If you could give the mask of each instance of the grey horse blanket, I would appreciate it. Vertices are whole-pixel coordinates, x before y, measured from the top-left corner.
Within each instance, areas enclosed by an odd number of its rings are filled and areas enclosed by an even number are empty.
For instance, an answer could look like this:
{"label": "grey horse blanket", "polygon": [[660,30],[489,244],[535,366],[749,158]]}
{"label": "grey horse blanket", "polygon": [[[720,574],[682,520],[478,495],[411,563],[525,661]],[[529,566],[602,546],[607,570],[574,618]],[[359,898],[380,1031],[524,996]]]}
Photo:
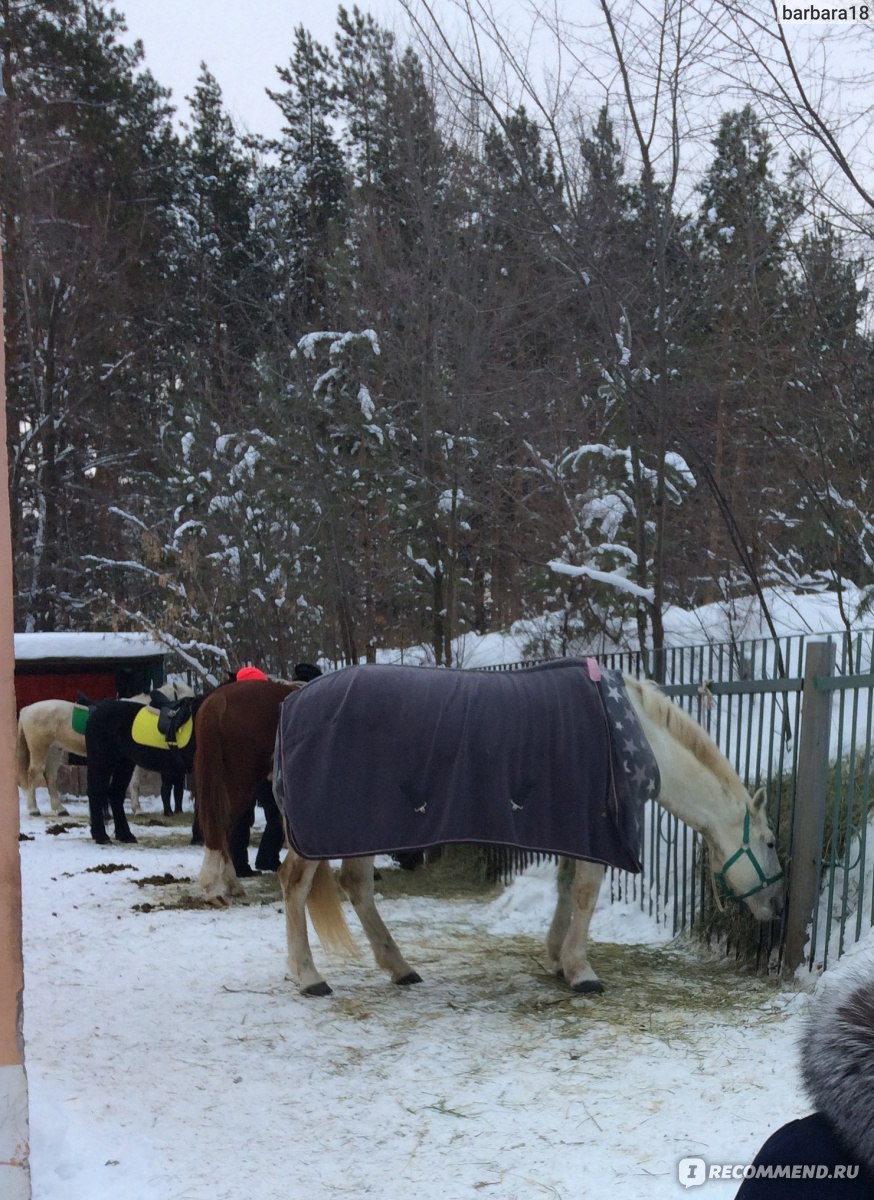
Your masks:
{"label": "grey horse blanket", "polygon": [[582,659],[565,659],[521,670],[492,672],[386,665],[352,666],[316,679],[285,700],[280,711],[273,784],[293,848],[304,858],[323,859],[417,850],[448,843],[472,843],[510,847],[595,861],[633,872],[640,871],[640,814],[643,801],[658,792],[658,771],[617,671],[601,676]]}

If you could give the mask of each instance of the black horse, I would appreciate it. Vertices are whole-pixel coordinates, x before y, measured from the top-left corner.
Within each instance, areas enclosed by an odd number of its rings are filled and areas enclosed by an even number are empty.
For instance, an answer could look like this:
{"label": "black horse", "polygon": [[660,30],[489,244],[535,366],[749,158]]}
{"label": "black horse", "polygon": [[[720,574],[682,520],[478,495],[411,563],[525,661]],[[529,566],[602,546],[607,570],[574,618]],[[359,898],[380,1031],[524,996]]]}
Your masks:
{"label": "black horse", "polygon": [[[87,785],[92,839],[101,845],[110,841],[104,822],[105,804],[109,805],[113,816],[115,839],[121,842],[136,842],[124,810],[124,796],[135,767],[140,767],[166,775],[175,775],[192,770],[195,747],[193,734],[185,746],[162,748],[140,744],[132,739],[132,729],[135,718],[144,706],[126,701],[105,700],[97,704],[90,712],[85,733],[87,760]],[[175,705],[177,717],[192,716],[207,696],[198,696]],[[187,706],[185,711],[180,711],[180,705]]]}

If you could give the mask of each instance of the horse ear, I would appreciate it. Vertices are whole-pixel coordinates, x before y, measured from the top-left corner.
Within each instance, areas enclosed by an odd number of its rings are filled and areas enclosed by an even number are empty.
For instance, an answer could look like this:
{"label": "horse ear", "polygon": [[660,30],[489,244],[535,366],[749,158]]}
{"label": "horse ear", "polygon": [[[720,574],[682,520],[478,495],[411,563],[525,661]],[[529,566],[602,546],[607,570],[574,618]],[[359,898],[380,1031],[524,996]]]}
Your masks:
{"label": "horse ear", "polygon": [[753,795],[753,809],[757,811],[763,808],[766,800],[766,791],[764,787],[760,787]]}

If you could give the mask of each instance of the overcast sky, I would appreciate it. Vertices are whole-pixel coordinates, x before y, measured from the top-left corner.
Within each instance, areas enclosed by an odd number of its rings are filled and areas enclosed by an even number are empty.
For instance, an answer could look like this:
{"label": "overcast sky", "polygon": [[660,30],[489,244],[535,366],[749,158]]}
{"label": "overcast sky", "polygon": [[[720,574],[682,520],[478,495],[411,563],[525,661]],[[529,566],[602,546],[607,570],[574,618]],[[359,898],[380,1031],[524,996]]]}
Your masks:
{"label": "overcast sky", "polygon": [[[108,0],[126,19],[130,38],[143,41],[147,65],[160,83],[171,89],[173,101],[183,121],[188,111],[185,97],[192,92],[203,61],[220,83],[226,108],[240,131],[272,136],[280,134],[281,113],[264,92],[279,85],[276,68],[287,65],[292,52],[294,29],[302,23],[317,40],[333,48],[338,0]],[[821,82],[816,68],[823,69],[826,81],[841,75],[857,81],[857,91],[851,96],[832,89],[826,109],[833,124],[838,110],[854,111],[857,128],[842,131],[842,139],[860,172],[866,177],[874,160],[874,128],[870,119],[871,93],[861,87],[864,78],[872,80],[874,28],[862,29],[839,25],[828,32],[839,33],[845,41],[832,45],[827,61],[815,51],[813,75],[805,71],[806,81],[817,96]],[[711,156],[709,143],[720,111],[739,102],[736,94],[721,95],[718,87],[712,92],[699,80],[709,99],[702,101],[700,145],[685,147],[685,167],[695,163],[695,153]],[[604,85],[608,85],[614,102],[620,93],[613,65],[602,79],[597,70],[585,79],[591,61],[586,63],[574,86],[576,98],[594,114],[605,99]],[[529,6],[522,0],[495,0],[502,34],[520,46],[532,30]],[[401,0],[357,0],[359,7],[396,32],[402,45],[406,41],[404,9]],[[557,8],[586,28],[592,0],[568,0]],[[791,25],[792,37],[810,37],[815,48],[827,31]],[[451,22],[454,8],[437,0],[438,11]],[[533,61],[552,62],[551,40],[543,57],[536,53]],[[597,30],[591,27],[591,52],[596,54]],[[350,11],[356,0],[343,0]]]}
{"label": "overcast sky", "polygon": [[[280,131],[279,111],[263,91],[278,86],[276,67],[286,65],[292,53],[294,28],[302,24],[320,41],[332,47],[339,4],[329,0],[113,0],[113,7],[125,16],[130,40],[141,39],[146,53],[146,64],[160,83],[172,90],[174,104],[184,118],[187,108],[184,98],[191,93],[204,60],[222,88],[226,108],[241,130],[272,136]],[[402,10],[398,0],[358,0],[358,6],[390,28],[402,28]],[[346,0],[345,7],[351,11],[356,0]]]}

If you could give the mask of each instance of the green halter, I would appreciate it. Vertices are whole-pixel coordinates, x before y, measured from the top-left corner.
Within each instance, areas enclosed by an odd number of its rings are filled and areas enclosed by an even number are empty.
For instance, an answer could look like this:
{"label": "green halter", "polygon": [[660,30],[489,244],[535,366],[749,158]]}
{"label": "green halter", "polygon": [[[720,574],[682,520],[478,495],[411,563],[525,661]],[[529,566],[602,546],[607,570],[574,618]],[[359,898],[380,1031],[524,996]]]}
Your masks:
{"label": "green halter", "polygon": [[[766,875],[750,846],[750,815],[748,810],[744,817],[743,838],[742,845],[724,864],[719,872],[713,873],[718,887],[726,898],[740,902],[768,888],[781,879],[783,875],[782,869],[775,875],[770,877]],[[755,886],[742,894],[736,894],[732,889],[726,877],[726,873],[733,864],[743,857],[748,858],[756,872],[760,882]]]}

